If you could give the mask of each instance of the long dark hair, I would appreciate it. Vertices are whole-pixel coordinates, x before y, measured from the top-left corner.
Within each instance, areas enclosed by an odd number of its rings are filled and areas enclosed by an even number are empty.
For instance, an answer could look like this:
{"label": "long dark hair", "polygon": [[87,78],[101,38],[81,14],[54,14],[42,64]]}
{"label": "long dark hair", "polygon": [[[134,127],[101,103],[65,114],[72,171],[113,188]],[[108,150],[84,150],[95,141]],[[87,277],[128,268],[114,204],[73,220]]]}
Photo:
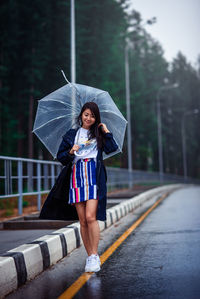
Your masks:
{"label": "long dark hair", "polygon": [[90,127],[89,131],[89,135],[88,137],[89,139],[96,138],[98,148],[102,148],[103,144],[103,136],[102,131],[100,126],[98,129],[98,126],[101,122],[100,112],[98,106],[95,102],[86,102],[83,106],[79,115],[77,119],[78,123],[78,124],[82,126],[82,116],[83,112],[87,109],[90,109],[95,118],[95,123]]}

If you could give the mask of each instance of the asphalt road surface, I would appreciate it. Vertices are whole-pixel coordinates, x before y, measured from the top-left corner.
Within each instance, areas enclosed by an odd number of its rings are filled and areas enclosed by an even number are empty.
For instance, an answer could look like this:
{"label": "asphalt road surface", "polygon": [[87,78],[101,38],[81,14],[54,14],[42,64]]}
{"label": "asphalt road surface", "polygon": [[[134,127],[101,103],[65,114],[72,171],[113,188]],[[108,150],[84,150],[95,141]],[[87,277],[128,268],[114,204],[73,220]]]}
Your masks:
{"label": "asphalt road surface", "polygon": [[[76,294],[74,298],[84,298],[91,299],[106,298],[185,298],[189,299],[200,298],[200,187],[188,187],[174,192],[162,201],[113,253],[103,265],[101,271],[93,275]],[[74,250],[71,254],[49,269],[8,297],[17,299],[18,298],[57,298],[64,293],[67,288],[83,273],[86,255],[82,245],[81,248]],[[132,224],[153,204],[154,198],[142,207],[122,219],[114,226],[108,229],[101,234],[100,248],[100,255]]]}

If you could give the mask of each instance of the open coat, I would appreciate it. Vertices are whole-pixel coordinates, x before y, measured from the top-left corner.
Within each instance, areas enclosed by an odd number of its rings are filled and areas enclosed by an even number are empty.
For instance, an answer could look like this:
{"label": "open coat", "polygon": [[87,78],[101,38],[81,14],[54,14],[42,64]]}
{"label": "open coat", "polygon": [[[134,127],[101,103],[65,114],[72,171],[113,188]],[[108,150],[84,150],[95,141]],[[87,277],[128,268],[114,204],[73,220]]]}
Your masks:
{"label": "open coat", "polygon": [[[71,129],[64,135],[57,154],[57,159],[65,166],[62,170],[48,196],[41,210],[39,218],[41,219],[64,220],[75,220],[79,218],[76,212],[75,206],[68,204],[69,192],[70,178],[73,160],[75,156],[70,154],[69,153],[74,144],[76,133],[78,129]],[[118,147],[116,143],[113,138],[112,133],[104,133],[104,139],[105,141],[102,149],[98,149],[97,160],[96,174],[97,178],[97,190],[99,198],[98,202],[97,217],[98,220],[105,221],[106,219],[107,186],[106,185],[107,178],[106,171],[105,167],[103,163],[102,153],[103,151],[107,154],[116,151]]]}

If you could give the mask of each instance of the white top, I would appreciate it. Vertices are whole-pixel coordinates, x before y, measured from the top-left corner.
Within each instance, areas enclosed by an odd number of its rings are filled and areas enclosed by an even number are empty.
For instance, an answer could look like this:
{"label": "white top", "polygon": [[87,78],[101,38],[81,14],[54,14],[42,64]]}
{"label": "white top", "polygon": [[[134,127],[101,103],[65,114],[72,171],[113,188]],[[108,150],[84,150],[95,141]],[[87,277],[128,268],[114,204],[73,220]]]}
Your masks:
{"label": "white top", "polygon": [[75,163],[80,159],[92,158],[96,158],[97,156],[97,143],[96,138],[95,138],[88,140],[88,132],[90,131],[81,127],[77,132],[75,138],[75,143],[73,144],[76,144],[80,146],[79,150],[74,152],[75,157],[74,159],[74,163]]}

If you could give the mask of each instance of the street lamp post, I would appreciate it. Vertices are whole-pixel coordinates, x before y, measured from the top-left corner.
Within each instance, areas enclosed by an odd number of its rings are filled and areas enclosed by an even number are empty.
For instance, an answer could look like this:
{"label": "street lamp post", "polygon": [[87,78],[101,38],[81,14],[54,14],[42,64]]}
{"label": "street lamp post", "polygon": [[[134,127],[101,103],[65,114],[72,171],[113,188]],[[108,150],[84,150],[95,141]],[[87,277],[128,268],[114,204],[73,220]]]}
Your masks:
{"label": "street lamp post", "polygon": [[[76,81],[76,56],[75,39],[75,0],[71,0],[71,83],[75,83]],[[75,105],[76,91],[74,86],[72,84],[72,93],[71,98],[72,112],[74,116],[72,119],[72,123],[71,124],[73,128],[74,123],[73,118],[74,120],[75,114]]]}
{"label": "street lamp post", "polygon": [[198,114],[199,112],[199,110],[197,109],[193,109],[195,110],[185,112],[182,117],[181,124],[182,141],[182,146],[183,162],[184,178],[185,183],[187,180],[187,164],[186,149],[187,151],[186,146],[186,141],[185,130],[185,126],[184,119],[185,121],[185,116],[193,114]]}
{"label": "street lamp post", "polygon": [[174,85],[162,86],[160,87],[157,93],[157,127],[158,139],[158,143],[159,161],[159,172],[160,182],[163,182],[163,155],[162,138],[162,128],[161,117],[160,100],[160,95],[163,90],[166,90],[176,88],[179,86],[177,83],[172,84]]}
{"label": "street lamp post", "polygon": [[130,84],[129,71],[128,52],[129,49],[128,40],[125,47],[125,75],[126,93],[126,112],[128,124],[127,129],[127,137],[128,151],[128,169],[130,173],[132,170],[132,145],[131,126],[131,118],[130,99]]}
{"label": "street lamp post", "polygon": [[71,82],[74,83],[75,83],[76,79],[76,69],[75,46],[75,5],[74,0],[71,0]]}

